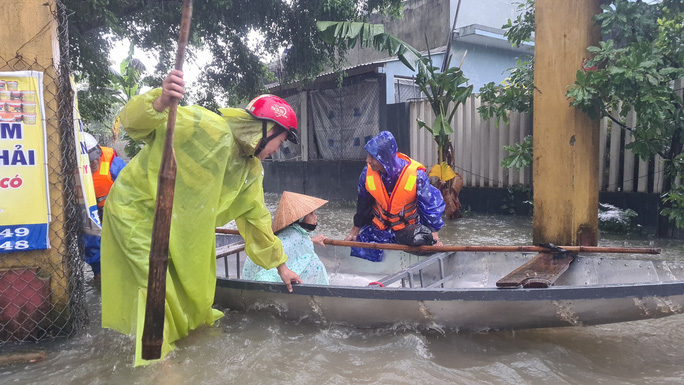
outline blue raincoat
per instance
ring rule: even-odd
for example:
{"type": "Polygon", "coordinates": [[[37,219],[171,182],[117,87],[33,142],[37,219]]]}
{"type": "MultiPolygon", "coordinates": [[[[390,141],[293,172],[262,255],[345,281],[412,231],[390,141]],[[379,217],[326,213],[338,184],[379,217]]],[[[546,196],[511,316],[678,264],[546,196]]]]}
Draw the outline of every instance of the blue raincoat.
{"type": "MultiPolygon", "coordinates": [[[[402,170],[409,163],[397,156],[397,144],[392,134],[387,131],[382,131],[365,145],[366,151],[374,158],[380,162],[385,169],[385,173],[380,173],[384,185],[389,194],[393,190],[402,170]]],[[[368,164],[361,173],[357,188],[358,195],[357,212],[354,218],[354,225],[361,228],[357,241],[362,242],[387,243],[396,243],[396,235],[392,229],[380,230],[372,224],[372,207],[375,201],[371,194],[365,189],[368,164]]],[[[433,231],[439,231],[444,225],[442,217],[445,208],[445,204],[440,191],[430,184],[427,173],[418,169],[417,176],[417,205],[421,224],[425,225],[433,231]]],[[[351,255],[376,262],[383,261],[383,250],[359,248],[352,248],[351,255]]]]}

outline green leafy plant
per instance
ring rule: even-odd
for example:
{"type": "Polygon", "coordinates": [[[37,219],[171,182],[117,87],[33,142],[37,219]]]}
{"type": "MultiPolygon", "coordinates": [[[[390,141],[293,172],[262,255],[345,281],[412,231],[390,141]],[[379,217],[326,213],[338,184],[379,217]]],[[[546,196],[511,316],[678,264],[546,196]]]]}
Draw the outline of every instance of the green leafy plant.
{"type": "Polygon", "coordinates": [[[667,207],[662,210],[662,214],[666,216],[672,220],[678,228],[684,228],[684,186],[678,186],[667,193],[663,194],[663,201],[669,203],[668,207],[667,207]]]}
{"type": "Polygon", "coordinates": [[[504,146],[504,149],[510,154],[504,158],[501,164],[503,167],[510,168],[521,169],[532,164],[533,142],[532,136],[528,135],[523,140],[521,143],[516,143],[511,146],[504,146]]]}
{"type": "MultiPolygon", "coordinates": [[[[631,133],[633,140],[626,147],[643,159],[647,159],[656,154],[662,156],[665,171],[661,216],[658,228],[659,235],[667,235],[671,224],[681,228],[684,214],[679,196],[683,192],[675,187],[677,178],[684,178],[684,168],[680,162],[684,140],[684,116],[682,99],[673,87],[674,81],[684,77],[684,3],[677,0],[666,0],[655,2],[613,0],[602,4],[602,12],[594,17],[605,39],[597,45],[587,49],[592,56],[577,72],[575,82],[568,89],[567,95],[572,104],[594,118],[607,117],[616,125],[631,133]],[[631,110],[636,112],[637,123],[633,128],[627,125],[627,116],[631,110]]],[[[491,83],[481,89],[482,105],[478,111],[485,120],[492,117],[506,121],[509,111],[532,112],[534,87],[533,82],[533,61],[526,64],[520,62],[505,82],[499,85],[491,83]]],[[[520,4],[517,18],[504,25],[505,35],[512,44],[517,45],[529,40],[534,30],[534,0],[527,0],[520,4]]],[[[510,165],[520,165],[524,146],[510,146],[510,165]]]]}
{"type": "MultiPolygon", "coordinates": [[[[146,83],[144,76],[146,72],[144,64],[138,59],[134,57],[134,46],[130,44],[127,56],[119,63],[119,72],[111,67],[108,74],[109,85],[105,92],[99,92],[93,93],[88,87],[78,92],[79,106],[94,100],[98,103],[106,104],[105,109],[102,113],[85,115],[83,118],[86,129],[100,139],[102,145],[110,145],[109,141],[119,136],[118,123],[118,114],[122,107],[133,97],[139,94],[141,89],[146,83]]],[[[143,142],[130,139],[124,131],[119,140],[129,140],[124,150],[129,157],[133,157],[142,148],[143,142]]]]}
{"type": "Polygon", "coordinates": [[[416,83],[422,92],[426,95],[435,116],[432,126],[419,119],[418,126],[427,130],[431,133],[438,146],[438,164],[445,162],[453,168],[453,147],[449,138],[453,133],[452,122],[458,106],[465,103],[472,93],[473,85],[467,86],[467,79],[460,68],[454,67],[448,68],[443,72],[437,67],[432,64],[432,57],[428,53],[428,59],[424,68],[420,67],[416,79],[416,83]]]}
{"type": "Polygon", "coordinates": [[[142,86],[144,85],[143,80],[146,70],[145,65],[138,59],[134,57],[134,46],[130,44],[127,56],[121,62],[119,66],[119,72],[111,70],[109,75],[112,88],[114,89],[114,96],[123,104],[127,103],[133,96],[138,95],[142,86]]]}
{"type": "Polygon", "coordinates": [[[508,68],[510,76],[502,82],[498,84],[491,82],[486,84],[479,90],[480,94],[481,106],[477,108],[480,115],[485,120],[496,118],[497,125],[502,120],[507,123],[509,122],[510,111],[515,111],[530,114],[533,112],[533,92],[534,87],[533,82],[534,69],[532,60],[524,60],[518,59],[516,67],[508,68]]]}
{"type": "Polygon", "coordinates": [[[616,125],[630,132],[634,140],[625,147],[645,160],[655,155],[661,156],[664,163],[664,175],[661,216],[658,228],[659,235],[666,236],[671,223],[678,227],[684,226],[682,200],[684,191],[675,187],[677,178],[684,178],[684,168],[681,161],[684,148],[684,104],[678,90],[673,87],[675,81],[684,77],[684,5],[681,1],[667,0],[656,3],[635,2],[623,0],[615,0],[602,6],[603,12],[595,17],[604,35],[613,37],[587,49],[593,56],[576,75],[576,81],[569,88],[567,95],[573,105],[595,118],[607,117],[616,125]],[[637,114],[636,125],[627,125],[627,115],[633,111],[637,114]]]}
{"type": "MultiPolygon", "coordinates": [[[[217,105],[236,105],[265,91],[264,81],[269,79],[269,70],[262,62],[265,57],[271,57],[287,49],[287,54],[282,57],[283,69],[281,80],[285,82],[312,79],[334,62],[334,56],[329,46],[317,38],[316,21],[324,19],[331,20],[362,21],[373,14],[400,16],[404,2],[400,0],[283,0],[239,2],[228,0],[194,1],[191,34],[187,52],[187,63],[196,62],[201,53],[203,66],[194,87],[188,91],[196,102],[208,108],[217,105]],[[258,41],[252,38],[259,34],[258,41]]],[[[180,22],[181,1],[105,0],[62,0],[68,14],[69,50],[76,83],[86,83],[93,97],[81,107],[83,117],[102,119],[108,112],[108,101],[105,95],[109,86],[109,56],[114,43],[125,39],[160,60],[152,75],[158,84],[173,66],[180,22]]]]}
{"type": "MultiPolygon", "coordinates": [[[[134,53],[134,47],[131,43],[126,59],[125,57],[120,64],[120,72],[111,71],[110,75],[111,83],[114,90],[118,91],[115,95],[121,103],[121,108],[132,98],[140,93],[142,86],[145,85],[144,78],[146,69],[143,63],[139,60],[133,57],[134,53]]],[[[144,141],[131,139],[125,131],[121,137],[122,140],[128,140],[124,150],[128,156],[132,158],[141,150],[144,145],[144,141]]],[[[114,126],[118,133],[118,121],[115,121],[114,126]]],[[[114,120],[119,120],[117,116],[114,120]]]]}
{"type": "MultiPolygon", "coordinates": [[[[661,214],[667,217],[674,222],[677,228],[684,228],[684,180],[680,179],[680,185],[673,188],[669,191],[663,194],[662,197],[663,202],[667,204],[665,208],[662,209],[661,214]]],[[[676,157],[673,163],[675,168],[682,169],[684,168],[684,154],[681,154],[676,157]]]]}
{"type": "Polygon", "coordinates": [[[358,42],[361,48],[366,48],[373,47],[379,51],[383,51],[392,56],[397,56],[402,63],[412,70],[425,66],[426,62],[422,58],[421,53],[397,37],[385,32],[383,24],[375,24],[359,22],[318,21],[316,25],[322,40],[334,47],[338,47],[338,49],[345,49],[354,48],[358,42]]]}
{"type": "MultiPolygon", "coordinates": [[[[517,59],[516,66],[508,69],[509,77],[499,84],[492,82],[486,84],[479,89],[481,104],[477,111],[484,120],[496,118],[497,127],[500,121],[509,122],[510,113],[514,111],[531,115],[533,111],[534,73],[534,59],[517,59]]],[[[507,23],[502,26],[505,31],[504,35],[512,45],[519,46],[531,40],[534,29],[535,16],[534,9],[534,0],[527,0],[518,4],[518,10],[515,20],[508,19],[507,23]]],[[[509,154],[502,162],[502,167],[511,167],[519,169],[532,164],[532,139],[529,135],[521,143],[503,147],[509,154]]]]}
{"type": "Polygon", "coordinates": [[[502,204],[501,208],[504,213],[511,215],[531,215],[533,211],[533,198],[532,189],[521,184],[517,184],[507,188],[507,195],[502,200],[502,204]]]}
{"type": "Polygon", "coordinates": [[[518,47],[524,43],[530,41],[535,27],[535,13],[534,0],[526,0],[517,4],[518,11],[516,13],[516,17],[515,22],[508,18],[507,23],[501,27],[506,31],[504,34],[507,38],[509,42],[518,47]]]}

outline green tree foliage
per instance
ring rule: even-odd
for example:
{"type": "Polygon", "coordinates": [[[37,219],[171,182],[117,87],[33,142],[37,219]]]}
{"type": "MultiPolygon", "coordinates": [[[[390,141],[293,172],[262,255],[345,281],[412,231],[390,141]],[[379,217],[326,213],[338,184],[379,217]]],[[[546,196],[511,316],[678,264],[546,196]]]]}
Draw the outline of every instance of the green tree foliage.
{"type": "MultiPolygon", "coordinates": [[[[668,205],[662,209],[661,214],[673,221],[678,228],[684,228],[684,185],[681,185],[672,189],[663,195],[663,201],[668,205]]],[[[680,158],[680,164],[682,168],[684,165],[680,158]]]]}
{"type": "MultiPolygon", "coordinates": [[[[134,46],[130,44],[128,55],[120,64],[120,72],[112,71],[110,75],[111,84],[114,91],[114,97],[119,101],[119,105],[115,107],[117,111],[114,124],[117,131],[119,130],[118,123],[118,114],[123,106],[132,98],[140,93],[140,91],[145,82],[143,77],[146,73],[146,69],[143,63],[139,60],[133,57],[134,53],[134,46]]],[[[128,141],[124,149],[128,157],[134,157],[142,148],[145,143],[141,140],[131,139],[125,131],[120,138],[128,141]]]]}
{"type": "MultiPolygon", "coordinates": [[[[659,235],[668,233],[668,218],[678,227],[684,227],[684,189],[675,186],[676,178],[684,178],[684,156],[682,152],[684,117],[681,98],[674,87],[674,80],[683,78],[684,46],[684,3],[678,0],[666,0],[655,2],[613,0],[602,5],[603,12],[595,17],[604,37],[598,46],[587,49],[594,56],[577,73],[577,81],[569,87],[568,95],[572,104],[596,118],[605,116],[630,132],[634,140],[627,147],[645,160],[658,153],[665,161],[665,174],[659,235]],[[633,109],[638,116],[636,126],[630,128],[626,123],[626,116],[633,109]]],[[[533,90],[533,63],[521,62],[511,73],[511,77],[501,86],[491,83],[480,89],[483,104],[479,111],[483,118],[507,119],[509,111],[532,112],[533,90]]],[[[518,45],[530,38],[534,28],[534,0],[527,0],[519,6],[520,11],[516,19],[503,26],[510,42],[518,45]]],[[[531,158],[531,151],[526,154],[525,145],[515,147],[508,159],[531,158]]]]}
{"type": "Polygon", "coordinates": [[[477,108],[479,113],[483,119],[497,118],[497,123],[502,120],[508,124],[511,111],[515,111],[530,114],[533,112],[533,86],[534,64],[533,60],[524,60],[518,59],[516,67],[507,69],[511,75],[499,84],[492,82],[485,84],[480,90],[481,106],[477,108]]]}
{"type": "Polygon", "coordinates": [[[397,56],[400,61],[406,66],[414,71],[418,68],[425,70],[425,63],[420,52],[397,37],[384,31],[384,25],[361,22],[327,21],[321,21],[317,23],[317,28],[319,32],[319,37],[328,44],[331,50],[339,50],[338,54],[342,55],[345,49],[350,49],[356,47],[357,41],[361,48],[368,48],[372,47],[379,51],[384,52],[391,56],[397,56]]]}
{"type": "Polygon", "coordinates": [[[675,81],[684,77],[684,3],[677,0],[666,0],[656,3],[646,3],[639,1],[616,0],[602,7],[604,11],[595,17],[605,38],[599,45],[587,48],[594,57],[587,62],[584,69],[577,72],[577,79],[567,93],[572,105],[578,107],[593,117],[608,117],[617,125],[630,132],[634,140],[625,147],[645,160],[659,154],[663,159],[665,172],[663,185],[662,218],[659,227],[659,235],[666,235],[668,231],[668,218],[681,228],[684,223],[684,191],[680,188],[674,188],[677,179],[684,180],[683,154],[684,134],[684,104],[680,95],[681,91],[674,88],[675,81]],[[635,111],[637,117],[635,126],[628,126],[626,116],[631,111],[635,111]]]}
{"type": "MultiPolygon", "coordinates": [[[[497,127],[500,121],[509,122],[510,111],[515,111],[531,115],[533,111],[534,71],[534,63],[533,58],[526,60],[518,60],[515,67],[507,69],[511,75],[499,84],[492,82],[487,83],[479,90],[480,94],[481,106],[477,108],[480,115],[483,119],[496,118],[497,127]]],[[[534,30],[535,15],[534,10],[534,0],[527,0],[518,5],[518,12],[515,20],[510,19],[502,27],[505,31],[504,35],[512,45],[519,46],[525,42],[530,41],[534,30]]],[[[532,136],[526,136],[521,143],[503,148],[510,154],[500,163],[504,167],[515,168],[519,169],[532,163],[532,136]]]]}
{"type": "Polygon", "coordinates": [[[510,154],[504,158],[501,163],[503,167],[521,169],[531,165],[533,152],[533,143],[532,136],[528,135],[523,140],[521,143],[516,143],[512,146],[504,146],[504,150],[510,154]]]}
{"type": "Polygon", "coordinates": [[[505,35],[507,38],[514,46],[519,47],[524,43],[530,41],[535,28],[535,13],[534,0],[525,0],[518,3],[518,9],[515,20],[508,19],[506,24],[502,25],[502,29],[506,30],[505,35]]]}
{"type": "MultiPolygon", "coordinates": [[[[323,70],[333,57],[331,48],[316,37],[316,22],[321,19],[360,20],[372,12],[380,11],[395,16],[400,15],[402,2],[398,0],[195,0],[193,6],[193,16],[189,46],[187,52],[188,60],[195,60],[199,52],[208,52],[210,59],[203,69],[197,88],[190,91],[199,104],[209,107],[216,106],[218,100],[228,100],[232,105],[248,99],[264,91],[264,80],[270,78],[267,68],[259,59],[264,55],[277,53],[286,48],[287,54],[283,61],[285,69],[284,81],[312,78],[323,70]],[[253,33],[261,34],[264,40],[256,47],[248,47],[248,37],[253,33]]],[[[127,38],[136,46],[157,56],[160,61],[153,74],[152,87],[161,84],[161,80],[174,63],[181,13],[181,1],[155,0],[62,0],[70,13],[68,21],[72,67],[78,83],[87,82],[91,97],[80,102],[84,117],[100,120],[109,113],[110,98],[106,90],[110,87],[109,54],[115,41],[127,38]]]]}
{"type": "MultiPolygon", "coordinates": [[[[110,141],[118,134],[118,127],[117,116],[122,107],[134,96],[138,94],[145,83],[144,76],[146,72],[146,66],[138,59],[134,58],[134,47],[131,43],[127,56],[120,62],[118,71],[110,67],[108,77],[108,87],[95,94],[87,86],[78,92],[79,105],[86,130],[98,138],[98,142],[104,145],[110,145],[110,141]],[[102,115],[92,114],[92,110],[82,107],[83,101],[92,102],[93,100],[103,102],[102,115]]],[[[130,139],[125,150],[129,157],[133,157],[140,149],[143,142],[131,140],[124,132],[122,139],[130,139]]]]}

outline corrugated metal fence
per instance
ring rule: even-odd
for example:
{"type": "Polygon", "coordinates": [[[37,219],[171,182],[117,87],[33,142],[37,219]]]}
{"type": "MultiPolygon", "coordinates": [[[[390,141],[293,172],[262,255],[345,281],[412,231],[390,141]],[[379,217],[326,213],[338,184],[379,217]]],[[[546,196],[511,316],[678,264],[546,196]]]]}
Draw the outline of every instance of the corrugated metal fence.
{"type": "MultiPolygon", "coordinates": [[[[531,171],[529,167],[519,170],[505,168],[501,167],[501,161],[507,155],[502,146],[520,142],[526,135],[531,134],[532,124],[531,120],[526,114],[512,113],[510,117],[510,125],[500,121],[498,128],[494,119],[482,120],[477,112],[480,102],[479,97],[471,97],[465,104],[459,107],[452,122],[454,133],[451,138],[454,149],[456,171],[462,175],[465,186],[480,187],[508,187],[516,184],[531,185],[531,171]]],[[[421,119],[431,126],[434,120],[434,115],[427,100],[419,100],[410,102],[411,136],[411,156],[428,167],[437,163],[437,146],[432,136],[427,130],[419,129],[415,119],[421,119]]]]}
{"type": "MultiPolygon", "coordinates": [[[[480,106],[479,96],[474,95],[463,105],[459,107],[452,123],[453,133],[451,138],[454,148],[456,171],[462,175],[465,186],[476,187],[508,187],[519,184],[532,187],[531,167],[518,170],[501,167],[501,161],[509,154],[502,148],[521,142],[524,137],[532,133],[532,119],[525,114],[512,112],[508,124],[502,121],[497,125],[494,119],[482,120],[476,109],[480,106]]],[[[600,124],[599,191],[618,192],[661,192],[663,183],[663,167],[662,160],[658,155],[646,161],[640,159],[624,146],[632,141],[631,134],[604,117],[600,124]]],[[[437,163],[437,146],[431,134],[426,130],[418,128],[416,119],[421,119],[431,126],[435,116],[427,100],[410,101],[410,119],[411,153],[413,158],[429,167],[437,163]]],[[[637,116],[632,112],[628,117],[628,126],[632,126],[637,116]]],[[[674,86],[681,94],[683,81],[679,80],[674,86]]]]}

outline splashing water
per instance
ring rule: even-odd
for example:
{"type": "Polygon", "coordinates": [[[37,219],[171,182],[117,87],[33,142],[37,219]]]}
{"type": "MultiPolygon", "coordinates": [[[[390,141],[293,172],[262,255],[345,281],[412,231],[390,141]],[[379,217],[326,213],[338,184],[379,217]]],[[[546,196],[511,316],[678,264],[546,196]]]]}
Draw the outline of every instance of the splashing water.
{"type": "MultiPolygon", "coordinates": [[[[510,383],[523,384],[642,383],[677,384],[684,381],[684,332],[684,314],[661,319],[590,327],[575,327],[508,332],[458,333],[440,331],[420,333],[407,324],[379,329],[359,329],[337,326],[320,326],[313,323],[286,321],[267,313],[225,311],[227,315],[214,326],[200,328],[178,343],[177,348],[165,361],[142,368],[133,368],[133,338],[100,327],[100,295],[98,287],[90,286],[87,295],[90,323],[86,329],[71,339],[63,339],[28,347],[47,349],[46,360],[31,364],[16,364],[0,368],[0,384],[162,384],[169,385],[194,383],[213,384],[348,383],[439,384],[493,384],[510,383]]],[[[439,235],[445,244],[462,244],[519,245],[531,243],[531,218],[500,216],[472,216],[448,222],[439,235]]],[[[348,235],[355,209],[355,203],[332,201],[319,210],[319,226],[316,232],[338,240],[348,235]]],[[[684,241],[602,236],[601,246],[640,246],[664,248],[661,258],[683,259],[684,241]]],[[[265,199],[273,213],[279,197],[269,193],[265,199]]],[[[571,317],[569,310],[564,303],[558,310],[571,317]]]]}

